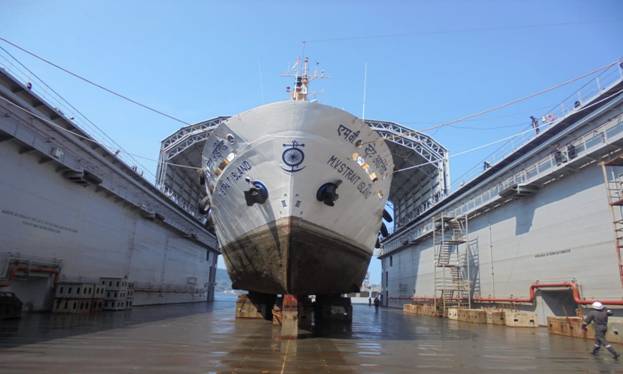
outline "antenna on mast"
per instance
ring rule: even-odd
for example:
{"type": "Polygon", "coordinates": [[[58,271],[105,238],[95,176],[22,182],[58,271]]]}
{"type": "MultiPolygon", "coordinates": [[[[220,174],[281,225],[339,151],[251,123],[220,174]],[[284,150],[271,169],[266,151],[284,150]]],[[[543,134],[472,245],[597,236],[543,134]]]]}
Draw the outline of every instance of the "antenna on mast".
{"type": "MultiPolygon", "coordinates": [[[[288,93],[291,93],[292,100],[297,101],[307,101],[309,93],[309,83],[311,80],[324,79],[326,78],[325,72],[315,68],[314,71],[310,72],[309,67],[309,57],[304,57],[301,64],[301,58],[299,57],[294,65],[289,70],[289,72],[282,74],[282,76],[295,77],[295,84],[293,90],[288,86],[286,89],[288,93]]],[[[303,53],[305,46],[305,42],[303,42],[303,53]]]]}
{"type": "Polygon", "coordinates": [[[362,121],[366,122],[365,121],[365,110],[367,98],[367,63],[364,63],[364,71],[363,90],[363,96],[362,115],[362,121]]]}

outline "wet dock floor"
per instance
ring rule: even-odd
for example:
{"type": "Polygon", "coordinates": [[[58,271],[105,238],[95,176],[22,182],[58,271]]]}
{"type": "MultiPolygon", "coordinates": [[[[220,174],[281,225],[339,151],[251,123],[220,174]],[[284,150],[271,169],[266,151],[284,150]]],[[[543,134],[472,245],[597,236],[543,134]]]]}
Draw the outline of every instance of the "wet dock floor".
{"type": "Polygon", "coordinates": [[[596,358],[589,355],[591,341],[548,335],[546,329],[515,329],[496,326],[475,325],[421,316],[403,315],[400,310],[355,306],[352,331],[326,331],[322,335],[294,341],[281,341],[278,337],[279,330],[264,320],[234,320],[234,300],[220,300],[210,304],[183,304],[163,306],[137,307],[129,312],[118,312],[89,316],[38,314],[27,315],[20,321],[0,321],[0,373],[116,373],[139,372],[168,373],[423,373],[446,372],[474,373],[491,372],[623,372],[623,365],[614,361],[604,352],[596,358]]]}

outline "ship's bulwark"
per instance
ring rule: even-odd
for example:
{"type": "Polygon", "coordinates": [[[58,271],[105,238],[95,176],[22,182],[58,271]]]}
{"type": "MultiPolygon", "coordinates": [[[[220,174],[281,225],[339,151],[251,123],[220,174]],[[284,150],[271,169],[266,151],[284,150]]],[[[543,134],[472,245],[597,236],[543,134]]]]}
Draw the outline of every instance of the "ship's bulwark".
{"type": "Polygon", "coordinates": [[[296,217],[290,217],[274,221],[225,246],[223,252],[232,283],[233,288],[271,294],[333,294],[357,291],[363,279],[370,261],[371,255],[370,251],[353,245],[345,238],[340,235],[296,217]]]}

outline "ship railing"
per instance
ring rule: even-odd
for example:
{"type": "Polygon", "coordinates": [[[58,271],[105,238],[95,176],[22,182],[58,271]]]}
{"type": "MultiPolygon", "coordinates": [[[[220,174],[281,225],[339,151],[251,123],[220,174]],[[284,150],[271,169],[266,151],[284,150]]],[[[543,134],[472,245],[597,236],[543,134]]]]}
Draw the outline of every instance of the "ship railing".
{"type": "MultiPolygon", "coordinates": [[[[548,111],[537,117],[539,126],[543,133],[569,116],[575,113],[607,91],[623,81],[623,59],[618,63],[613,65],[601,72],[598,76],[587,81],[585,84],[554,106],[548,111]]],[[[522,136],[519,136],[511,140],[507,146],[503,147],[486,161],[493,165],[519,149],[538,135],[535,129],[535,132],[529,132],[522,136]]],[[[476,168],[470,173],[466,174],[463,178],[454,182],[455,186],[458,183],[462,185],[475,178],[482,173],[482,169],[476,168]]],[[[526,129],[530,126],[529,119],[526,123],[526,129]]]]}

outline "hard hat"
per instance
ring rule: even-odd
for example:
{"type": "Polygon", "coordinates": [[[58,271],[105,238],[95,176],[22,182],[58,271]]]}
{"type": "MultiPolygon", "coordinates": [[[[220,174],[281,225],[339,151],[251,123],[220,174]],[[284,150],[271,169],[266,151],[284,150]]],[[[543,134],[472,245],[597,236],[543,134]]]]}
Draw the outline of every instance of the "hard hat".
{"type": "Polygon", "coordinates": [[[602,310],[604,307],[602,303],[598,301],[596,301],[592,303],[592,308],[596,310],[602,310]]]}

